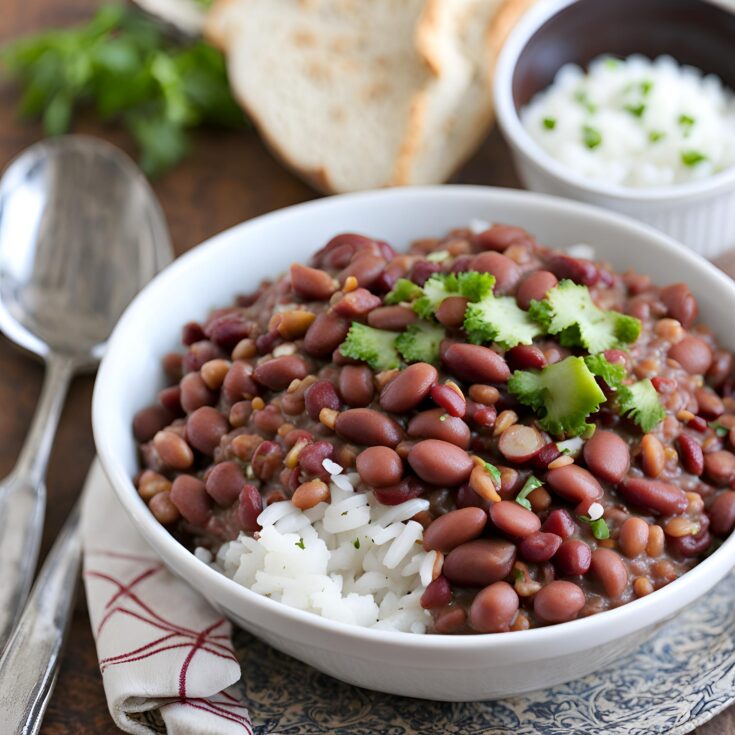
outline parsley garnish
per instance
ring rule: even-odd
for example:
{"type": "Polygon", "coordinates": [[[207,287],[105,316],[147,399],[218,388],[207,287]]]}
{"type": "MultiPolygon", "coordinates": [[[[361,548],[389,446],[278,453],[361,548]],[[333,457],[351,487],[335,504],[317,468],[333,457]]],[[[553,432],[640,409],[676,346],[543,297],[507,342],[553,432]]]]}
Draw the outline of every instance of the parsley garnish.
{"type": "Polygon", "coordinates": [[[356,538],[353,543],[354,548],[356,549],[360,549],[360,542],[359,538],[356,538]]]}
{"type": "Polygon", "coordinates": [[[600,131],[590,126],[585,125],[582,130],[584,143],[590,150],[594,149],[600,145],[602,141],[602,137],[600,131]]]}
{"type": "Polygon", "coordinates": [[[681,159],[683,164],[689,167],[693,167],[705,160],[706,160],[707,156],[695,150],[687,150],[681,152],[681,159]]]}
{"type": "Polygon", "coordinates": [[[654,143],[659,141],[665,137],[665,133],[658,131],[653,130],[649,132],[648,137],[649,141],[654,143]]]}
{"type": "Polygon", "coordinates": [[[679,125],[686,130],[690,129],[694,125],[696,121],[693,117],[686,114],[681,114],[678,119],[679,125]]]}
{"type": "Polygon", "coordinates": [[[650,92],[653,87],[653,81],[649,80],[643,80],[640,85],[643,96],[647,96],[650,92]]]}
{"type": "Polygon", "coordinates": [[[551,117],[545,117],[542,122],[544,128],[549,130],[553,130],[556,126],[556,119],[551,117]]]}
{"type": "Polygon", "coordinates": [[[637,105],[627,104],[624,107],[624,109],[636,117],[641,118],[645,111],[645,104],[641,103],[637,105]]]}
{"type": "Polygon", "coordinates": [[[303,538],[300,538],[298,542],[295,542],[295,546],[296,546],[302,549],[305,549],[305,545],[304,540],[303,538]]]}
{"type": "Polygon", "coordinates": [[[598,540],[604,540],[610,537],[609,529],[603,517],[593,520],[588,516],[584,515],[577,516],[578,520],[583,523],[590,526],[593,536],[598,540]]]}
{"type": "Polygon", "coordinates": [[[515,498],[515,502],[527,509],[530,510],[532,509],[530,501],[527,498],[528,495],[543,484],[539,479],[532,475],[526,480],[526,481],[521,490],[515,498]]]}
{"type": "Polygon", "coordinates": [[[574,99],[579,103],[585,107],[589,113],[594,114],[597,110],[597,105],[590,101],[588,96],[586,92],[582,90],[578,90],[574,95],[574,99]]]}

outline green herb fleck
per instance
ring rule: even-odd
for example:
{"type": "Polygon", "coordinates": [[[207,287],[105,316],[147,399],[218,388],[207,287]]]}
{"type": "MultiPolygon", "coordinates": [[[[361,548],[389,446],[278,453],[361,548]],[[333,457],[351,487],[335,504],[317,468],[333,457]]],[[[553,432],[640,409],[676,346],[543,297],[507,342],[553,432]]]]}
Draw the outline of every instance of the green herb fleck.
{"type": "Polygon", "coordinates": [[[515,498],[515,502],[527,509],[530,510],[532,509],[530,501],[527,498],[528,495],[543,484],[539,479],[532,475],[526,480],[526,481],[521,490],[515,498]]]}
{"type": "Polygon", "coordinates": [[[709,427],[714,430],[718,437],[726,437],[729,433],[729,429],[718,422],[714,421],[709,423],[709,427]]]}
{"type": "Polygon", "coordinates": [[[681,152],[681,159],[683,164],[689,167],[693,167],[703,161],[707,159],[707,156],[698,151],[694,150],[686,150],[681,152]]]}
{"type": "Polygon", "coordinates": [[[628,104],[624,105],[624,109],[636,117],[641,118],[645,111],[646,106],[642,103],[636,105],[628,104]]]}
{"type": "Polygon", "coordinates": [[[544,128],[548,130],[553,130],[556,126],[556,118],[550,117],[544,117],[542,123],[544,128]]]}
{"type": "Polygon", "coordinates": [[[574,95],[574,99],[580,104],[585,107],[590,114],[594,114],[597,110],[597,105],[590,100],[587,93],[583,90],[578,90],[574,95]]]}
{"type": "Polygon", "coordinates": [[[653,143],[657,142],[661,140],[665,137],[665,132],[653,130],[649,132],[648,137],[649,141],[653,143]]]}
{"type": "Polygon", "coordinates": [[[353,545],[355,549],[360,549],[360,542],[359,538],[357,538],[353,541],[353,545]]]}
{"type": "Polygon", "coordinates": [[[298,542],[295,543],[296,546],[302,549],[305,549],[305,545],[304,540],[303,538],[300,538],[298,542]]]}
{"type": "Polygon", "coordinates": [[[590,526],[593,536],[598,540],[603,540],[608,539],[610,535],[608,527],[603,517],[593,520],[588,516],[584,515],[577,516],[578,520],[583,523],[590,526]]]}
{"type": "Polygon", "coordinates": [[[619,60],[613,57],[605,58],[605,67],[611,70],[616,70],[619,66],[619,60]]]}
{"type": "Polygon", "coordinates": [[[690,129],[695,124],[696,120],[695,118],[689,115],[685,114],[681,114],[678,119],[679,125],[686,129],[690,129]]]}
{"type": "Polygon", "coordinates": [[[644,97],[648,95],[652,89],[654,85],[653,81],[649,80],[643,80],[640,84],[641,92],[644,97]]]}
{"type": "Polygon", "coordinates": [[[644,432],[648,433],[664,419],[665,413],[664,409],[660,402],[658,395],[650,379],[644,379],[630,385],[620,386],[617,395],[618,409],[621,415],[629,416],[644,432]]]}
{"type": "Polygon", "coordinates": [[[602,142],[602,136],[599,130],[590,126],[585,125],[582,130],[583,136],[583,141],[586,146],[587,147],[592,150],[598,147],[602,142]]]}
{"type": "Polygon", "coordinates": [[[494,465],[488,462],[485,462],[485,469],[491,477],[493,483],[498,490],[501,484],[501,474],[499,469],[494,465]]]}
{"type": "Polygon", "coordinates": [[[522,581],[525,577],[525,575],[523,571],[519,568],[514,566],[513,571],[514,579],[517,583],[518,582],[522,581]]]}

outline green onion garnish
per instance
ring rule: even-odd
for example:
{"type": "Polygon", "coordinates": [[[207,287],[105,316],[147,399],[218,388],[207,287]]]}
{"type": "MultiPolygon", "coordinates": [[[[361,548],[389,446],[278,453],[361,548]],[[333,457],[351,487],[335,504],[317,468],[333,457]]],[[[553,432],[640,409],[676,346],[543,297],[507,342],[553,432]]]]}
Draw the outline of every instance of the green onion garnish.
{"type": "Polygon", "coordinates": [[[574,95],[574,99],[579,103],[585,107],[589,113],[595,113],[597,110],[597,105],[590,101],[586,92],[582,90],[578,90],[574,95]]]}
{"type": "Polygon", "coordinates": [[[705,160],[708,157],[696,150],[686,150],[681,152],[681,159],[683,164],[689,167],[693,167],[705,160]]]}
{"type": "Polygon", "coordinates": [[[551,117],[547,117],[543,119],[543,126],[545,129],[552,130],[556,127],[556,119],[551,117]]]}
{"type": "Polygon", "coordinates": [[[650,80],[643,80],[640,85],[642,94],[645,96],[648,95],[653,87],[653,82],[650,80]]]}
{"type": "Polygon", "coordinates": [[[691,128],[695,124],[696,120],[692,117],[686,114],[681,114],[678,119],[678,124],[685,128],[691,128]]]}
{"type": "Polygon", "coordinates": [[[650,131],[648,137],[650,142],[657,142],[666,136],[662,131],[657,131],[653,130],[655,131],[650,131]]]}
{"type": "Polygon", "coordinates": [[[714,430],[718,437],[726,437],[729,433],[729,429],[726,427],[721,425],[719,422],[714,421],[709,423],[709,427],[714,430]]]}
{"type": "Polygon", "coordinates": [[[602,137],[600,131],[590,126],[585,125],[583,128],[583,142],[590,150],[594,149],[600,145],[602,141],[602,137]]]}
{"type": "Polygon", "coordinates": [[[593,520],[589,516],[583,515],[577,516],[579,521],[590,526],[593,536],[598,540],[603,540],[609,538],[609,529],[603,517],[593,520]]]}
{"type": "Polygon", "coordinates": [[[496,489],[499,489],[501,484],[501,474],[499,469],[494,465],[485,461],[485,469],[491,477],[496,489]]]}
{"type": "Polygon", "coordinates": [[[300,538],[298,542],[295,543],[296,546],[302,549],[305,549],[304,539],[302,538],[300,538]]]}
{"type": "Polygon", "coordinates": [[[645,109],[645,104],[641,103],[637,105],[627,104],[624,107],[624,109],[633,115],[639,118],[643,116],[645,109]]]}
{"type": "Polygon", "coordinates": [[[530,502],[527,498],[528,495],[543,484],[539,479],[532,475],[527,480],[521,490],[515,498],[515,502],[527,509],[532,510],[530,502]]]}
{"type": "Polygon", "coordinates": [[[353,545],[355,549],[359,549],[360,547],[360,542],[359,538],[356,538],[353,543],[353,545]]]}

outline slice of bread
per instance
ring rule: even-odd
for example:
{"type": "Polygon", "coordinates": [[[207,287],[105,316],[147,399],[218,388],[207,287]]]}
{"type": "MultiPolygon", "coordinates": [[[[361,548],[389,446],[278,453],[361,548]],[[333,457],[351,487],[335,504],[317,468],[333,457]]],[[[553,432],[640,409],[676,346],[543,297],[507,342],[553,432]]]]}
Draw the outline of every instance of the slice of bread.
{"type": "Polygon", "coordinates": [[[446,179],[480,142],[492,119],[489,73],[499,46],[496,28],[506,6],[527,2],[517,0],[219,0],[204,22],[207,37],[226,52],[232,90],[269,145],[290,167],[323,191],[340,192],[402,184],[438,183],[446,179]]]}

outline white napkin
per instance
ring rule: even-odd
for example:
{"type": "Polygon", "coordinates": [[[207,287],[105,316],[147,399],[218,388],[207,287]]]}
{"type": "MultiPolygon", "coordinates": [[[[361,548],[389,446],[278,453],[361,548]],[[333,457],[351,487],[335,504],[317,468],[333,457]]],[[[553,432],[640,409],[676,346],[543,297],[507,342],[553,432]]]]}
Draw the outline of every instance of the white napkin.
{"type": "Polygon", "coordinates": [[[119,503],[99,464],[95,462],[88,476],[82,511],[85,589],[108,706],[115,723],[125,731],[142,735],[159,732],[161,718],[170,735],[252,735],[252,726],[247,709],[234,685],[240,679],[241,670],[231,645],[231,625],[196,592],[169,572],[140,536],[119,503]]]}

